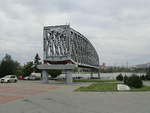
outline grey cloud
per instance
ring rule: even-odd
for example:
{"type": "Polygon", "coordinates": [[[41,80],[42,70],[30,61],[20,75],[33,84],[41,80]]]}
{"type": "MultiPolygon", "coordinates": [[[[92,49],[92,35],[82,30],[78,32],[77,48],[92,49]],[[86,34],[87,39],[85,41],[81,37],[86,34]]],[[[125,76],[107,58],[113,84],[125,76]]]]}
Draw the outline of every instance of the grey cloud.
{"type": "Polygon", "coordinates": [[[92,43],[94,45],[100,56],[101,62],[105,62],[110,65],[117,63],[118,65],[124,63],[128,61],[131,64],[136,64],[150,61],[149,57],[150,55],[148,52],[150,37],[149,39],[150,23],[150,14],[149,9],[150,1],[146,0],[90,0],[74,1],[76,0],[12,0],[6,0],[1,2],[0,7],[0,36],[0,58],[2,58],[5,53],[9,53],[13,55],[16,59],[23,63],[32,59],[38,51],[42,57],[42,34],[43,26],[45,25],[66,24],[66,22],[70,22],[71,26],[78,31],[85,35],[92,43]]]}

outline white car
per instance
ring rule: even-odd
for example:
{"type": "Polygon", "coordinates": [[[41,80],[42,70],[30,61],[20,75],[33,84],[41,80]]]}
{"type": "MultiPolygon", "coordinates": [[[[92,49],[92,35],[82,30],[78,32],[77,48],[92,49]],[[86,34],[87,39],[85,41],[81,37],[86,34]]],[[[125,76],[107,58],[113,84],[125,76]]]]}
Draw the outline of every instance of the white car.
{"type": "Polygon", "coordinates": [[[3,83],[9,83],[13,82],[16,83],[17,81],[18,80],[16,75],[6,75],[6,76],[0,79],[0,82],[3,83]]]}
{"type": "Polygon", "coordinates": [[[36,80],[36,77],[34,76],[28,76],[23,79],[25,80],[36,80]]]}
{"type": "Polygon", "coordinates": [[[31,77],[28,76],[24,77],[24,80],[30,80],[30,78],[31,77]]]}

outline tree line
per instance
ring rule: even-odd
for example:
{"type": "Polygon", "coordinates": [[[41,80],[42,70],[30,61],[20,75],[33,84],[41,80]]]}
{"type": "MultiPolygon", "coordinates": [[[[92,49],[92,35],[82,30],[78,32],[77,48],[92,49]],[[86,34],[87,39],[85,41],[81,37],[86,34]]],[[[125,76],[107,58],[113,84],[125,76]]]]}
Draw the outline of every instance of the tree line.
{"type": "Polygon", "coordinates": [[[30,61],[25,64],[22,66],[21,65],[18,61],[12,59],[11,55],[7,54],[6,54],[2,60],[0,62],[0,77],[4,77],[6,75],[16,75],[18,76],[23,75],[25,78],[25,76],[29,76],[33,71],[35,72],[39,72],[41,71],[37,69],[36,66],[42,62],[40,62],[40,58],[37,52],[36,56],[35,56],[33,61],[30,61]]]}
{"type": "MultiPolygon", "coordinates": [[[[35,56],[33,61],[30,61],[23,65],[23,66],[17,61],[12,59],[11,55],[7,54],[4,57],[0,62],[0,78],[1,78],[7,75],[14,75],[21,76],[25,77],[30,75],[33,72],[39,73],[41,72],[38,68],[37,70],[37,65],[41,64],[43,63],[39,60],[41,60],[38,54],[38,52],[35,56]]],[[[63,72],[60,70],[49,70],[48,72],[51,77],[54,78],[61,74],[63,72]]]]}

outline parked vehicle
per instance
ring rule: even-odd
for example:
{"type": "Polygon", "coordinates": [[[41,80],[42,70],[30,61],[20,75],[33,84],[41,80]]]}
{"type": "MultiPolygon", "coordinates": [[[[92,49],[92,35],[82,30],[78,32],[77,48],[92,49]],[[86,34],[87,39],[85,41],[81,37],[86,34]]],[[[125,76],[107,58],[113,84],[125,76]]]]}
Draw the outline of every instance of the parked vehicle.
{"type": "Polygon", "coordinates": [[[16,75],[6,75],[6,76],[0,79],[0,82],[3,83],[11,83],[11,82],[15,83],[19,80],[18,79],[16,75]]]}
{"type": "Polygon", "coordinates": [[[33,75],[29,77],[29,80],[39,80],[41,78],[38,78],[34,75],[33,75]]]}
{"type": "Polygon", "coordinates": [[[41,73],[36,73],[34,72],[30,74],[29,79],[30,80],[40,80],[41,78],[41,73]]]}
{"type": "Polygon", "coordinates": [[[18,76],[18,80],[24,80],[24,76],[23,75],[19,75],[21,76],[18,76]]]}
{"type": "Polygon", "coordinates": [[[28,76],[24,77],[24,80],[30,80],[30,78],[31,77],[28,76]]]}

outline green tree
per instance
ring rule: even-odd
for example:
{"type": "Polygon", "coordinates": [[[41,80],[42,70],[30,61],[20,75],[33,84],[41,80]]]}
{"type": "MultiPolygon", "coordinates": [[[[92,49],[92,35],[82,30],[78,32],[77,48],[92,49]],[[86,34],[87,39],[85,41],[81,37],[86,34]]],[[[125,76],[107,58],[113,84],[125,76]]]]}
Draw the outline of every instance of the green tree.
{"type": "Polygon", "coordinates": [[[41,70],[37,69],[37,65],[41,64],[39,54],[38,56],[38,52],[34,58],[34,63],[33,67],[35,72],[41,72],[39,71],[41,70]]]}
{"type": "Polygon", "coordinates": [[[52,76],[50,77],[55,78],[61,74],[63,72],[60,70],[49,70],[48,73],[52,76]]]}
{"type": "Polygon", "coordinates": [[[33,66],[33,62],[28,62],[23,66],[22,73],[24,77],[28,76],[32,73],[34,69],[33,66]]]}
{"type": "Polygon", "coordinates": [[[40,64],[41,62],[40,63],[40,58],[38,54],[39,53],[37,53],[34,59],[34,65],[36,65],[36,66],[40,64]]]}
{"type": "Polygon", "coordinates": [[[0,77],[2,77],[6,75],[12,74],[16,74],[17,72],[17,70],[20,66],[20,64],[16,61],[13,60],[10,55],[6,54],[4,58],[2,60],[0,64],[0,74],[1,76],[0,77]]]}
{"type": "Polygon", "coordinates": [[[121,81],[123,81],[123,75],[120,73],[116,78],[116,80],[121,81]]]}

